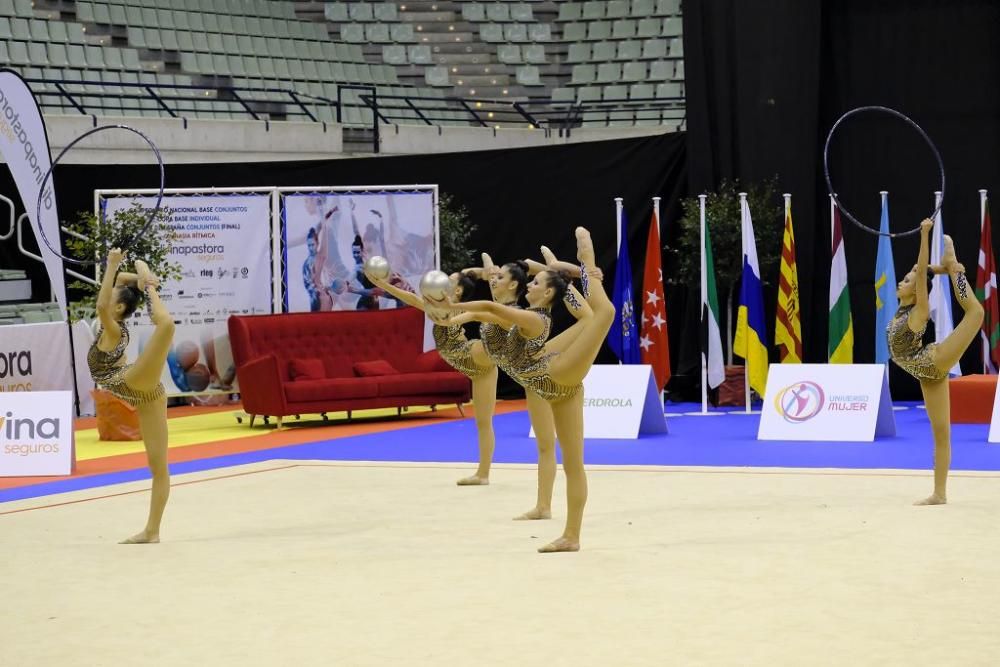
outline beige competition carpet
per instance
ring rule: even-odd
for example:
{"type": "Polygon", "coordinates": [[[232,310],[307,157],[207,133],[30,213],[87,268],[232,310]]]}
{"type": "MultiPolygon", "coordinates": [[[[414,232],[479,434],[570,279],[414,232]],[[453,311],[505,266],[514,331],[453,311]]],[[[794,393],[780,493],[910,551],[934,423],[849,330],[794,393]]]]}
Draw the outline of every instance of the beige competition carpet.
{"type": "Polygon", "coordinates": [[[560,534],[565,505],[560,477],[553,521],[516,522],[509,519],[533,505],[535,473],[531,466],[496,466],[491,487],[456,487],[453,481],[469,471],[467,466],[275,461],[176,477],[160,546],[118,546],[114,541],[140,529],[146,507],[148,481],[0,505],[1,571],[0,666],[231,665],[519,665],[1000,665],[1000,527],[997,520],[1000,474],[953,473],[948,507],[912,507],[909,502],[929,492],[928,473],[756,469],[592,468],[582,552],[539,556],[534,549],[560,534]]]}

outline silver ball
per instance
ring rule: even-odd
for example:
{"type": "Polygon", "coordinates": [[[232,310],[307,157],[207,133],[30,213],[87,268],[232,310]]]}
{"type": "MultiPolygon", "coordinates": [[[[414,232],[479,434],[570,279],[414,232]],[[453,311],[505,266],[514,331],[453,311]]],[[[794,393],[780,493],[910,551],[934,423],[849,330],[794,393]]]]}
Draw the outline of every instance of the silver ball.
{"type": "Polygon", "coordinates": [[[365,261],[364,266],[365,273],[379,280],[386,280],[390,274],[390,267],[387,259],[381,256],[372,256],[365,261]]]}
{"type": "Polygon", "coordinates": [[[420,282],[420,292],[426,298],[433,301],[441,301],[446,299],[452,288],[451,280],[447,274],[438,270],[431,270],[424,275],[420,282]]]}

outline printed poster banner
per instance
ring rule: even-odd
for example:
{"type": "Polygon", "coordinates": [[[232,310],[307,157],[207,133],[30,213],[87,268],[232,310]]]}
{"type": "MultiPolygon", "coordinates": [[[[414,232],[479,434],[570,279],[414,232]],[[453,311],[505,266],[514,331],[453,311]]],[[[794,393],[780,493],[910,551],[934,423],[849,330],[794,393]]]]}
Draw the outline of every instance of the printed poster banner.
{"type": "Polygon", "coordinates": [[[66,475],[72,472],[74,456],[72,410],[73,396],[71,391],[53,391],[49,392],[21,392],[0,394],[0,477],[66,475]]]}
{"type": "MultiPolygon", "coordinates": [[[[640,433],[667,433],[667,427],[661,394],[657,389],[651,366],[643,364],[594,364],[584,379],[584,437],[606,439],[637,439],[640,433]]],[[[528,437],[534,437],[534,432],[531,428],[528,437]]]]}
{"type": "Polygon", "coordinates": [[[15,392],[70,391],[74,388],[69,330],[65,321],[34,324],[10,325],[2,327],[0,338],[0,390],[3,394],[15,392]]]}
{"type": "Polygon", "coordinates": [[[758,440],[813,441],[872,441],[878,436],[894,436],[896,431],[885,364],[771,364],[758,433],[758,440]]]}
{"type": "Polygon", "coordinates": [[[283,209],[285,260],[285,307],[288,312],[342,310],[372,310],[400,307],[401,303],[385,295],[364,277],[362,269],[366,257],[378,255],[388,258],[392,272],[390,280],[401,288],[414,291],[424,273],[438,267],[433,191],[350,192],[287,194],[283,197],[283,209]]]}
{"type": "MultiPolygon", "coordinates": [[[[0,153],[10,170],[36,237],[39,223],[47,237],[56,248],[60,238],[55,192],[52,177],[48,179],[43,193],[40,186],[51,165],[50,150],[46,130],[39,107],[28,85],[17,72],[0,68],[0,153]],[[36,219],[40,194],[42,199],[41,220],[36,219]]],[[[38,237],[38,244],[52,289],[65,317],[66,311],[66,298],[64,284],[63,260],[53,254],[38,237]]]]}
{"type": "MultiPolygon", "coordinates": [[[[228,337],[227,320],[230,315],[272,313],[272,274],[270,232],[270,196],[266,194],[241,195],[219,194],[215,195],[164,195],[163,206],[172,212],[170,222],[180,237],[170,252],[170,260],[181,264],[182,277],[178,282],[166,283],[161,288],[161,298],[177,323],[173,347],[162,379],[169,395],[237,392],[235,369],[228,337]]],[[[133,315],[132,336],[127,354],[130,361],[136,358],[154,329],[144,311],[133,315]]],[[[116,211],[129,208],[133,201],[151,209],[156,197],[119,196],[104,198],[105,215],[110,216],[116,211]]]]}

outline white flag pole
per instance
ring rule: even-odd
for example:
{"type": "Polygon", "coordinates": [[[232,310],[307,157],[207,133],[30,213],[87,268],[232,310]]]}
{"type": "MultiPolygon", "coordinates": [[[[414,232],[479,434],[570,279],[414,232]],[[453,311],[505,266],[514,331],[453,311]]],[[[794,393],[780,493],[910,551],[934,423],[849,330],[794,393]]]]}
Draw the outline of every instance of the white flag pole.
{"type": "MultiPolygon", "coordinates": [[[[747,207],[747,193],[742,191],[739,195],[741,206],[741,249],[742,253],[741,260],[747,256],[747,245],[746,222],[744,212],[747,207]]],[[[751,393],[749,377],[749,368],[748,359],[744,358],[744,373],[745,395],[745,413],[751,414],[751,393]]]]}
{"type": "Polygon", "coordinates": [[[623,197],[615,197],[616,213],[616,258],[620,252],[621,240],[621,226],[623,207],[623,197]]]}
{"type": "MultiPolygon", "coordinates": [[[[623,211],[623,197],[615,197],[616,213],[616,263],[620,253],[620,248],[622,240],[621,237],[621,226],[623,211]]],[[[623,362],[619,359],[618,364],[622,366],[623,362]]]]}
{"type": "MultiPolygon", "coordinates": [[[[990,355],[990,342],[981,327],[980,338],[982,342],[982,350],[983,374],[990,374],[994,372],[990,355]]],[[[986,207],[987,201],[987,189],[979,189],[980,201],[980,220],[981,218],[980,238],[982,237],[982,233],[985,222],[986,207]]],[[[996,288],[988,284],[984,289],[985,295],[988,299],[989,294],[996,288]]],[[[981,247],[980,250],[979,265],[985,265],[985,258],[981,247]]],[[[987,276],[987,281],[991,280],[991,276],[987,276]]]]}
{"type": "MultiPolygon", "coordinates": [[[[706,194],[698,195],[700,208],[700,265],[701,283],[700,287],[701,297],[701,309],[703,317],[705,305],[708,301],[707,272],[706,266],[705,243],[706,219],[706,194]]],[[[704,346],[708,341],[702,340],[703,346],[701,360],[702,414],[707,413],[708,394],[707,361],[708,350],[704,346]]]]}

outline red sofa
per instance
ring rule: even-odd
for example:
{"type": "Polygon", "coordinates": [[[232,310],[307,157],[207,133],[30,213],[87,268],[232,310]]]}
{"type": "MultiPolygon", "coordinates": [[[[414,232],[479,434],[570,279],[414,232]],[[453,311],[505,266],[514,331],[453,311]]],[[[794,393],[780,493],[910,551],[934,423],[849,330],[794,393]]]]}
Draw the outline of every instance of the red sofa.
{"type": "Polygon", "coordinates": [[[256,415],[275,416],[280,429],[282,416],[416,405],[462,404],[471,398],[471,382],[444,362],[435,349],[423,352],[424,314],[416,308],[406,308],[370,312],[345,311],[244,316],[231,316],[228,321],[230,340],[244,409],[251,415],[251,426],[256,415]]]}

